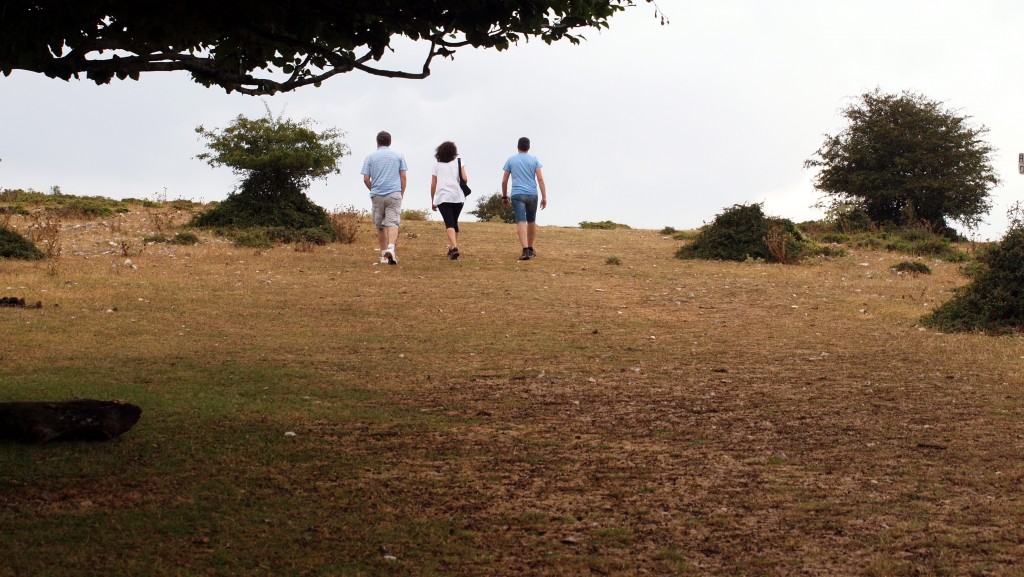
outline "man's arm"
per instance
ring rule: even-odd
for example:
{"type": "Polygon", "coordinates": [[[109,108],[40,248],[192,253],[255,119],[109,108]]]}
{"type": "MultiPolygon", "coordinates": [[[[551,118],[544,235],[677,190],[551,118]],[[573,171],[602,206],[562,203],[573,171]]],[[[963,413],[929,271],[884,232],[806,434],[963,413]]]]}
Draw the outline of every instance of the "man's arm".
{"type": "Polygon", "coordinates": [[[547,200],[547,196],[545,183],[542,172],[541,168],[538,167],[535,172],[538,184],[541,194],[541,199],[540,206],[542,209],[546,208],[547,200]]]}
{"type": "Polygon", "coordinates": [[[502,183],[502,204],[506,205],[510,202],[508,194],[508,184],[510,176],[510,171],[505,170],[503,174],[502,183]]]}
{"type": "Polygon", "coordinates": [[[407,182],[407,172],[403,170],[404,171],[400,171],[401,193],[403,199],[406,190],[407,182]]]}
{"type": "Polygon", "coordinates": [[[367,175],[363,175],[363,181],[365,186],[368,190],[372,190],[371,178],[367,173],[367,175]]]}

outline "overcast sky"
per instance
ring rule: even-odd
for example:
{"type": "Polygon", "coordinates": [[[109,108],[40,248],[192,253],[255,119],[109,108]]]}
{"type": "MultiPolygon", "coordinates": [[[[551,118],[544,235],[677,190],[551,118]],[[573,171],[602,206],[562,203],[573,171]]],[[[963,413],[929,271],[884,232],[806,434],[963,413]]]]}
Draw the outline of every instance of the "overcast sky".
{"type": "MultiPolygon", "coordinates": [[[[101,87],[85,80],[66,82],[20,71],[0,80],[0,188],[47,190],[56,185],[67,194],[146,198],[221,200],[237,183],[229,168],[211,168],[194,157],[205,150],[194,127],[222,128],[238,115],[263,116],[265,109],[343,130],[353,155],[342,160],[342,173],[315,183],[309,194],[321,207],[370,206],[358,172],[380,129],[388,130],[410,166],[405,208],[429,209],[429,187],[434,148],[445,139],[457,142],[476,197],[500,190],[501,168],[520,136],[529,136],[544,167],[550,204],[539,216],[539,224],[574,226],[583,221],[611,220],[639,228],[696,228],[731,204],[763,202],[767,213],[800,221],[819,217],[811,172],[802,167],[825,140],[846,126],[839,110],[875,88],[894,93],[910,90],[942,103],[990,129],[987,141],[997,149],[994,166],[1004,183],[992,193],[993,206],[979,237],[997,239],[1005,232],[1007,207],[1024,197],[1024,176],[1017,173],[1017,154],[1024,151],[1024,44],[1024,5],[1018,0],[853,0],[829,2],[818,0],[658,0],[671,23],[660,27],[652,6],[638,0],[638,5],[612,18],[610,30],[586,32],[588,40],[577,46],[526,42],[505,52],[464,50],[453,60],[435,60],[427,80],[384,79],[355,72],[331,78],[323,86],[265,98],[232,94],[193,83],[184,73],[150,73],[138,81],[117,81],[101,87]]],[[[416,69],[426,47],[398,43],[390,63],[416,69]]]]}

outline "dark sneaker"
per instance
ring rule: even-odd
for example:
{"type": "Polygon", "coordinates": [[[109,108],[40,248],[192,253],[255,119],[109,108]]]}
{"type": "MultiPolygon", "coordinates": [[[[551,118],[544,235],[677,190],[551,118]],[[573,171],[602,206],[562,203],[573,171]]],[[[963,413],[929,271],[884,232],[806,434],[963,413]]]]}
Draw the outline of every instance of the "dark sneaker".
{"type": "Polygon", "coordinates": [[[451,260],[456,260],[460,257],[460,252],[458,248],[456,247],[450,250],[449,258],[450,256],[451,260]]]}
{"type": "Polygon", "coordinates": [[[520,255],[519,260],[530,260],[532,257],[532,255],[529,248],[523,248],[521,256],[520,255]]]}
{"type": "Polygon", "coordinates": [[[397,259],[395,255],[395,251],[389,250],[384,253],[384,257],[390,265],[397,265],[397,259]]]}
{"type": "Polygon", "coordinates": [[[532,258],[536,257],[536,253],[534,249],[531,247],[527,247],[529,248],[525,249],[529,251],[529,256],[532,258]]]}

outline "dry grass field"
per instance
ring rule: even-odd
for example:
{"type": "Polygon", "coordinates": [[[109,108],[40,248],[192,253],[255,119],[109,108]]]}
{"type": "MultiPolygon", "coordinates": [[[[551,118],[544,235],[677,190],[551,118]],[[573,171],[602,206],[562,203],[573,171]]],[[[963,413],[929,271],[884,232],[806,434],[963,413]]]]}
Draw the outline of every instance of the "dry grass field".
{"type": "Polygon", "coordinates": [[[368,224],[355,244],[246,250],[201,232],[196,247],[142,243],[159,218],[136,211],[111,219],[63,223],[60,258],[38,262],[0,261],[0,293],[42,303],[42,309],[0,309],[0,400],[120,399],[143,406],[142,420],[128,434],[106,443],[0,444],[0,576],[467,576],[798,575],[835,576],[1024,575],[1024,343],[1019,336],[947,335],[920,328],[917,320],[964,282],[958,264],[928,261],[934,275],[897,275],[889,268],[907,256],[864,251],[795,266],[677,260],[678,242],[651,231],[541,228],[535,261],[520,262],[512,225],[465,223],[460,261],[447,261],[441,223],[409,222],[402,230],[398,267],[380,266],[368,224]]]}

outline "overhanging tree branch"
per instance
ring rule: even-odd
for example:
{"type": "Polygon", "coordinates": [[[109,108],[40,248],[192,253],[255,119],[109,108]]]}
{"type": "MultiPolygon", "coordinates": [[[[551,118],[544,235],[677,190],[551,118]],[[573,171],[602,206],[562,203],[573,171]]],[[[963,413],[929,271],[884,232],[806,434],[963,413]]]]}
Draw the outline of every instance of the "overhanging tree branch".
{"type": "MultiPolygon", "coordinates": [[[[355,70],[389,78],[421,79],[429,76],[435,57],[452,57],[457,49],[469,46],[503,50],[522,39],[537,38],[548,43],[563,40],[578,43],[582,37],[575,31],[588,28],[606,28],[612,15],[634,5],[633,0],[535,0],[528,3],[509,3],[504,0],[478,0],[472,3],[411,0],[345,0],[293,0],[285,5],[275,0],[223,0],[211,5],[208,0],[181,0],[171,3],[113,3],[103,0],[81,0],[72,4],[57,0],[7,0],[0,9],[0,71],[9,76],[13,70],[31,71],[66,80],[82,76],[101,84],[150,72],[187,71],[200,84],[256,95],[288,91],[311,84],[318,85],[333,76],[355,70]],[[381,60],[395,36],[431,42],[420,70],[394,70],[372,64],[381,60]]],[[[655,6],[655,16],[667,22],[654,0],[643,0],[655,6]]]]}

